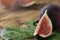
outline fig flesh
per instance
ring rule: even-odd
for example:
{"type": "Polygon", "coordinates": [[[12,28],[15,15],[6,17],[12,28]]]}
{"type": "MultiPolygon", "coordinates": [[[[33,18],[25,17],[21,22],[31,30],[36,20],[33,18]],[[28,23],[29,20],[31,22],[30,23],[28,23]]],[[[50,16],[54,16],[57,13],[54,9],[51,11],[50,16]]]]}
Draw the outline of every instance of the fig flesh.
{"type": "Polygon", "coordinates": [[[35,30],[34,35],[38,35],[44,38],[45,38],[51,35],[52,31],[52,23],[50,19],[47,14],[47,9],[44,14],[39,21],[39,22],[35,30]]]}

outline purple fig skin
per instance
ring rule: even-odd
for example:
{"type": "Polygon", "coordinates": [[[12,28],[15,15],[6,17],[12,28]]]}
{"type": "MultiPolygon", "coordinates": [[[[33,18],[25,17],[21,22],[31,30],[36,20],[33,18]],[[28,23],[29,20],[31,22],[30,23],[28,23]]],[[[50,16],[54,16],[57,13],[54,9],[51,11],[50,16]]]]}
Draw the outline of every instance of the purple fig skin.
{"type": "Polygon", "coordinates": [[[52,4],[49,4],[45,6],[40,10],[40,14],[38,20],[34,23],[38,23],[40,19],[43,15],[46,9],[49,11],[47,13],[52,22],[53,26],[53,30],[57,30],[57,28],[59,32],[60,30],[59,31],[60,27],[60,7],[56,5],[52,4]]]}

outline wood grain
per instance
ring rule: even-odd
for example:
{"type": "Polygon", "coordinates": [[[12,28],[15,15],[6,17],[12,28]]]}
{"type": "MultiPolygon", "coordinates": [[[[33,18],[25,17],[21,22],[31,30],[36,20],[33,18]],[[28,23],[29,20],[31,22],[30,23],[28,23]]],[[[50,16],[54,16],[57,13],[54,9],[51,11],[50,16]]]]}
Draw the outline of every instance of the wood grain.
{"type": "Polygon", "coordinates": [[[18,10],[18,9],[14,11],[9,10],[5,9],[4,9],[3,5],[1,6],[0,7],[0,26],[4,27],[9,26],[18,26],[18,27],[22,24],[20,23],[26,22],[30,20],[34,19],[34,20],[38,18],[39,12],[40,11],[40,6],[38,6],[39,8],[37,8],[36,9],[37,5],[34,9],[34,5],[33,7],[26,8],[22,8],[18,10]]]}

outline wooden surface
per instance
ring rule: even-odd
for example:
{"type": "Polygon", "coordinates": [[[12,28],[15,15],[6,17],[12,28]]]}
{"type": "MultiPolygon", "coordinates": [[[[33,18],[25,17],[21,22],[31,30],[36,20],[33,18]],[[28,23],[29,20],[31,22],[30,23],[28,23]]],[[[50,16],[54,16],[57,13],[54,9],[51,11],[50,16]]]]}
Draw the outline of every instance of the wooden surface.
{"type": "MultiPolygon", "coordinates": [[[[28,8],[20,8],[19,10],[19,8],[15,10],[14,8],[14,11],[9,10],[7,9],[3,9],[5,8],[2,4],[0,7],[0,26],[4,27],[9,26],[18,26],[19,27],[22,22],[24,22],[34,19],[35,21],[38,17],[40,9],[45,5],[39,6],[41,5],[34,5],[28,8]]],[[[12,10],[13,10],[13,9],[12,8],[12,10]]]]}

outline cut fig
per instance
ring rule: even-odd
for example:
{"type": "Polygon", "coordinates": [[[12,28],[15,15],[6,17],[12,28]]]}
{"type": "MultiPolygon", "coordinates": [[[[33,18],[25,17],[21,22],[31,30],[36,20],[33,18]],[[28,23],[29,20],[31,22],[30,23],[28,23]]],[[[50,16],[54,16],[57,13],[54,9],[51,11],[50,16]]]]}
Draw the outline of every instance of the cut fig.
{"type": "Polygon", "coordinates": [[[23,7],[27,7],[31,6],[35,4],[35,1],[33,0],[19,0],[19,4],[23,7]]]}
{"type": "Polygon", "coordinates": [[[34,35],[37,35],[42,37],[45,38],[51,35],[52,31],[52,23],[50,19],[47,14],[47,9],[44,14],[39,21],[39,22],[35,30],[34,35]]]}
{"type": "MultiPolygon", "coordinates": [[[[40,11],[40,14],[38,19],[37,22],[38,24],[38,22],[42,16],[43,16],[46,9],[48,10],[47,14],[51,20],[53,25],[53,31],[55,31],[60,32],[60,6],[52,4],[47,4],[49,5],[45,5],[40,11]]],[[[35,23],[36,23],[36,22],[35,21],[35,23]]]]}

